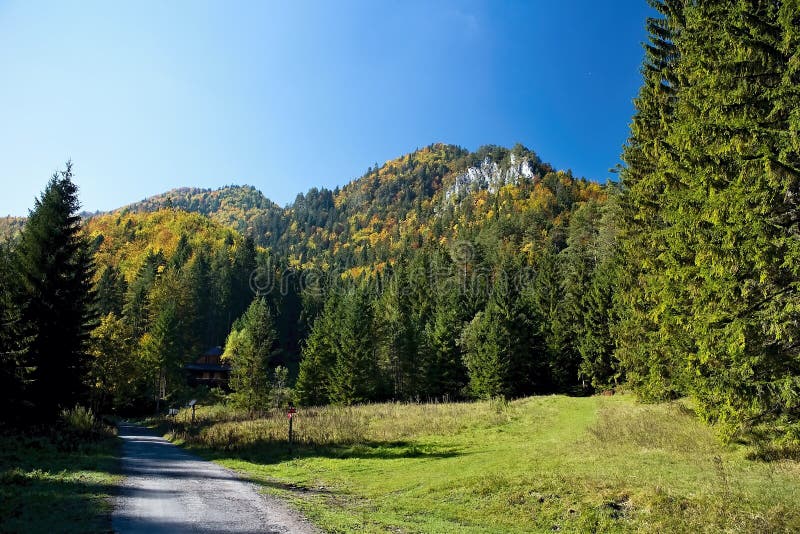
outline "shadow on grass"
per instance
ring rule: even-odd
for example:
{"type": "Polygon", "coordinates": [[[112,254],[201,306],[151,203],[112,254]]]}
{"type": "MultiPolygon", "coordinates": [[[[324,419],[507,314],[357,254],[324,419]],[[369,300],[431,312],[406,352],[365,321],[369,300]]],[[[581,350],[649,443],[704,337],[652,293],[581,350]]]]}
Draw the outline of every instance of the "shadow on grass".
{"type": "Polygon", "coordinates": [[[116,490],[116,484],[78,481],[74,479],[56,478],[34,478],[19,479],[13,484],[5,483],[0,486],[0,532],[99,532],[108,531],[110,527],[110,504],[107,500],[107,496],[113,495],[116,490]]]}
{"type": "Polygon", "coordinates": [[[355,444],[329,445],[295,445],[291,447],[285,442],[267,441],[256,442],[242,447],[230,450],[221,450],[189,444],[187,448],[211,460],[236,459],[262,464],[274,464],[297,459],[314,458],[322,458],[348,460],[352,459],[375,460],[424,459],[440,459],[457,457],[465,454],[453,448],[440,447],[429,445],[421,445],[406,441],[396,441],[386,442],[368,441],[355,444]]]}
{"type": "Polygon", "coordinates": [[[73,450],[65,450],[58,446],[59,442],[50,435],[0,435],[0,532],[109,532],[111,507],[109,497],[117,491],[114,476],[118,474],[118,441],[112,438],[79,446],[73,450]]]}
{"type": "Polygon", "coordinates": [[[796,445],[784,445],[762,444],[757,444],[755,450],[751,452],[747,456],[747,460],[766,462],[766,463],[782,461],[791,461],[800,462],[800,446],[796,445]]]}

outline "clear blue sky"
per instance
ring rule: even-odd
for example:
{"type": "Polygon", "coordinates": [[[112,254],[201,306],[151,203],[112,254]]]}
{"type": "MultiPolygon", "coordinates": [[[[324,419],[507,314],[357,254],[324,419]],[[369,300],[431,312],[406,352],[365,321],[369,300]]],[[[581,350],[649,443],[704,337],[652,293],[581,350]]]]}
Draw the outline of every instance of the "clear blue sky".
{"type": "Polygon", "coordinates": [[[650,13],[645,0],[597,1],[433,1],[161,2],[52,2],[0,0],[0,214],[25,215],[51,174],[72,157],[84,210],[108,210],[178,186],[218,187],[228,184],[253,184],[282,205],[313,186],[342,186],[371,166],[439,140],[475,150],[479,145],[524,143],[556,167],[605,182],[626,138],[640,79],[645,17],[650,13]]]}

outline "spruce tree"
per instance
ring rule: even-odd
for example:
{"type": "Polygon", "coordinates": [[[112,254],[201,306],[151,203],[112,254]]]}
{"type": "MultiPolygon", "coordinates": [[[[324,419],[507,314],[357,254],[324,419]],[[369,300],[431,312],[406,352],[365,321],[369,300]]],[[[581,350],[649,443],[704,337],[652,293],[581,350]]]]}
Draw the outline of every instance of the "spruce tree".
{"type": "Polygon", "coordinates": [[[542,339],[545,349],[544,360],[549,370],[548,377],[541,376],[542,387],[549,382],[549,389],[561,389],[572,381],[571,368],[575,366],[566,322],[563,316],[563,286],[560,279],[559,258],[553,246],[548,244],[534,267],[535,272],[527,298],[531,312],[537,319],[532,325],[533,335],[542,339]]]}
{"type": "Polygon", "coordinates": [[[28,383],[31,369],[27,367],[24,350],[26,343],[21,337],[22,333],[21,317],[17,299],[18,283],[10,261],[12,251],[8,243],[0,245],[0,400],[6,408],[1,412],[0,421],[11,421],[21,416],[21,408],[25,399],[25,388],[28,383]]]}
{"type": "Polygon", "coordinates": [[[665,262],[666,237],[671,230],[663,212],[664,205],[669,202],[670,191],[681,187],[675,175],[667,170],[664,164],[673,158],[676,148],[668,142],[669,128],[673,121],[678,96],[682,83],[677,73],[680,51],[676,42],[683,33],[685,22],[684,6],[682,0],[652,0],[651,4],[660,16],[648,19],[647,28],[649,35],[642,72],[644,83],[635,101],[636,112],[632,120],[631,133],[622,155],[625,165],[621,173],[622,185],[622,211],[621,252],[625,268],[620,279],[619,320],[613,328],[613,335],[616,340],[615,356],[630,383],[643,398],[654,400],[670,398],[681,395],[683,375],[679,361],[688,344],[687,336],[672,320],[674,310],[663,306],[660,293],[668,288],[663,283],[662,273],[669,267],[665,262]]]}
{"type": "Polygon", "coordinates": [[[256,297],[243,315],[234,326],[228,338],[223,356],[231,365],[231,377],[230,384],[237,405],[252,412],[262,412],[268,407],[270,390],[269,371],[269,359],[274,349],[277,338],[271,311],[264,297],[256,297]]]}
{"type": "Polygon", "coordinates": [[[303,348],[302,357],[295,389],[299,402],[304,405],[321,405],[330,402],[330,392],[331,374],[336,361],[338,350],[336,336],[336,324],[338,317],[338,297],[334,295],[326,301],[323,311],[313,324],[309,335],[303,348]]]}
{"type": "Polygon", "coordinates": [[[110,265],[104,268],[96,284],[95,291],[97,298],[96,308],[98,316],[103,316],[111,313],[121,317],[125,300],[125,295],[127,291],[127,284],[119,269],[110,265]]]}
{"type": "Polygon", "coordinates": [[[680,311],[681,325],[692,341],[683,364],[688,380],[687,389],[699,402],[700,413],[711,421],[722,423],[727,433],[745,429],[755,421],[784,420],[782,424],[800,424],[799,394],[800,352],[796,349],[800,277],[795,194],[800,177],[800,151],[796,113],[800,106],[797,60],[800,43],[798,3],[753,1],[729,2],[703,2],[686,8],[686,30],[678,41],[681,57],[678,72],[685,84],[678,96],[674,120],[667,139],[676,149],[676,155],[663,166],[680,180],[682,188],[670,191],[670,201],[662,210],[672,229],[666,242],[669,267],[665,272],[664,304],[680,311]]]}
{"type": "Polygon", "coordinates": [[[349,405],[374,400],[379,383],[375,354],[372,305],[369,289],[363,285],[348,290],[343,294],[335,335],[337,346],[336,360],[331,373],[330,392],[330,401],[335,404],[349,405]]]}
{"type": "Polygon", "coordinates": [[[76,402],[85,401],[87,392],[85,381],[88,336],[94,319],[93,315],[94,293],[91,286],[93,267],[89,244],[81,232],[77,186],[73,183],[72,164],[68,162],[64,171],[54,174],[30,213],[15,251],[15,269],[20,275],[21,318],[25,336],[29,338],[24,350],[27,366],[32,368],[31,385],[26,394],[39,416],[46,418],[54,417],[60,408],[74,406],[76,402]]]}
{"type": "Polygon", "coordinates": [[[377,311],[375,319],[377,338],[376,349],[380,358],[384,363],[387,373],[391,378],[391,393],[395,399],[408,399],[420,394],[422,385],[420,381],[421,369],[421,362],[419,358],[419,329],[415,323],[415,316],[418,310],[414,308],[412,283],[409,279],[408,268],[404,259],[400,259],[385,289],[376,304],[377,311]]]}
{"type": "Polygon", "coordinates": [[[797,242],[797,185],[800,181],[797,110],[800,106],[798,63],[798,1],[766,2],[753,0],[740,2],[657,3],[665,18],[652,28],[645,83],[638,101],[632,136],[625,153],[624,254],[629,267],[624,280],[627,307],[622,307],[617,354],[630,382],[645,397],[660,398],[689,393],[698,401],[698,412],[729,435],[760,423],[791,430],[800,420],[797,385],[800,368],[796,330],[798,318],[800,273],[797,242]]]}
{"type": "Polygon", "coordinates": [[[425,326],[423,347],[424,357],[424,379],[426,395],[436,398],[447,397],[452,399],[461,396],[467,383],[467,372],[463,362],[461,349],[458,343],[466,321],[464,306],[457,284],[453,283],[442,283],[437,294],[432,316],[425,326]]]}

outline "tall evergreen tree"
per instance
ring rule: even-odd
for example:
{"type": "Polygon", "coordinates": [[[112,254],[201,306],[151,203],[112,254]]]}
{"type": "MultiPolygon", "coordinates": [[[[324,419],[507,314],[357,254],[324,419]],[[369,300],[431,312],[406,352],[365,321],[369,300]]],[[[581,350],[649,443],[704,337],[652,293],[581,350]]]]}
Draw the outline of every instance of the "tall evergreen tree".
{"type": "Polygon", "coordinates": [[[666,17],[652,29],[646,81],[639,98],[632,136],[625,154],[625,260],[631,267],[626,283],[628,309],[616,330],[621,334],[617,354],[631,383],[646,397],[661,398],[690,392],[697,400],[700,413],[730,433],[757,423],[780,421],[787,429],[800,423],[800,405],[797,401],[800,360],[796,332],[800,272],[798,265],[796,192],[800,177],[797,110],[800,105],[798,70],[798,1],[668,2],[656,4],[666,17]]]}
{"type": "Polygon", "coordinates": [[[162,251],[157,252],[149,251],[130,285],[129,285],[123,309],[123,315],[132,329],[134,337],[139,338],[148,330],[149,308],[149,295],[160,273],[167,264],[162,251]]]}
{"type": "Polygon", "coordinates": [[[91,284],[93,267],[89,244],[81,232],[77,186],[73,183],[72,164],[68,162],[64,171],[54,174],[29,216],[15,251],[16,269],[21,278],[21,299],[22,323],[29,340],[25,348],[26,365],[33,368],[28,399],[41,417],[54,417],[60,407],[67,407],[86,399],[87,388],[84,380],[87,361],[86,351],[89,332],[94,318],[92,314],[94,295],[91,284]]]}
{"type": "Polygon", "coordinates": [[[467,383],[467,371],[463,362],[461,350],[458,342],[467,319],[463,302],[456,282],[453,279],[452,283],[441,283],[437,293],[437,297],[432,316],[425,326],[423,347],[424,355],[424,365],[423,374],[426,395],[436,398],[446,397],[457,398],[461,396],[467,383]]]}
{"type": "Polygon", "coordinates": [[[376,347],[379,357],[384,363],[387,373],[391,378],[392,387],[391,394],[395,399],[408,399],[420,394],[420,382],[421,362],[419,358],[419,329],[415,323],[415,311],[412,300],[412,285],[409,279],[408,268],[405,261],[401,258],[376,305],[377,310],[375,320],[377,339],[376,347]]]}
{"type": "Polygon", "coordinates": [[[25,388],[29,380],[31,369],[27,367],[24,350],[26,343],[22,336],[21,320],[17,297],[18,287],[18,281],[10,261],[12,253],[10,244],[0,244],[0,400],[6,408],[2,412],[0,420],[9,421],[17,418],[21,415],[21,408],[25,399],[25,388]]]}
{"type": "Polygon", "coordinates": [[[795,141],[799,131],[792,117],[800,105],[797,62],[800,39],[797,2],[772,2],[753,0],[730,4],[726,2],[703,2],[686,8],[686,30],[678,41],[681,57],[678,72],[684,82],[668,139],[678,153],[663,166],[680,180],[682,187],[671,191],[663,212],[672,229],[667,241],[669,268],[663,273],[668,290],[662,292],[664,304],[678,310],[682,325],[692,342],[683,364],[688,389],[699,401],[700,412],[711,421],[723,423],[728,432],[746,428],[751,422],[783,418],[791,425],[800,425],[800,356],[795,328],[800,316],[800,254],[797,247],[795,191],[800,180],[800,148],[795,141]]]}
{"type": "Polygon", "coordinates": [[[596,264],[591,274],[589,286],[581,296],[582,330],[577,346],[581,359],[579,375],[582,380],[588,380],[591,386],[596,389],[609,387],[622,380],[618,363],[614,357],[616,343],[612,331],[618,319],[619,281],[621,275],[619,234],[622,222],[621,217],[620,195],[617,187],[609,187],[609,198],[600,210],[593,248],[596,264]]]}
{"type": "Polygon", "coordinates": [[[545,346],[545,360],[549,369],[549,381],[551,389],[560,389],[572,384],[573,378],[571,371],[575,363],[568,327],[563,316],[563,286],[560,279],[559,258],[553,246],[547,245],[534,268],[535,274],[527,296],[532,315],[538,319],[532,325],[534,335],[541,337],[545,346]]]}
{"type": "Polygon", "coordinates": [[[264,411],[268,407],[270,390],[269,371],[269,359],[274,350],[277,339],[273,318],[265,297],[256,297],[241,318],[237,321],[228,338],[223,356],[231,365],[231,378],[230,385],[233,391],[236,404],[252,412],[264,411]]]}
{"type": "Polygon", "coordinates": [[[313,323],[304,347],[295,389],[300,403],[304,405],[321,405],[330,402],[330,394],[331,374],[337,358],[338,352],[336,325],[338,318],[339,297],[334,294],[328,298],[321,314],[313,323]]]}
{"type": "Polygon", "coordinates": [[[674,117],[678,94],[682,86],[677,70],[681,54],[677,44],[685,24],[684,2],[680,0],[652,0],[651,4],[660,16],[648,19],[649,42],[645,48],[645,59],[642,71],[644,83],[635,102],[636,110],[631,127],[631,133],[622,155],[625,165],[621,173],[623,186],[622,203],[623,226],[621,234],[623,263],[626,267],[620,280],[622,290],[619,308],[620,318],[613,330],[617,343],[615,355],[630,382],[642,397],[649,399],[671,398],[680,394],[683,380],[679,365],[675,363],[687,346],[687,336],[669,320],[674,310],[660,305],[661,275],[668,266],[664,263],[665,239],[670,229],[662,211],[670,190],[681,187],[675,175],[667,171],[664,164],[673,157],[676,148],[668,142],[668,132],[674,117]]]}
{"type": "Polygon", "coordinates": [[[97,312],[100,317],[111,313],[121,317],[125,300],[125,295],[127,291],[127,283],[118,268],[108,265],[102,271],[100,277],[96,283],[95,292],[97,296],[97,312]]]}
{"type": "Polygon", "coordinates": [[[379,383],[376,363],[373,324],[373,312],[369,289],[365,286],[359,286],[347,290],[343,295],[336,328],[337,356],[331,373],[330,394],[330,401],[335,404],[349,405],[374,400],[379,383]]]}

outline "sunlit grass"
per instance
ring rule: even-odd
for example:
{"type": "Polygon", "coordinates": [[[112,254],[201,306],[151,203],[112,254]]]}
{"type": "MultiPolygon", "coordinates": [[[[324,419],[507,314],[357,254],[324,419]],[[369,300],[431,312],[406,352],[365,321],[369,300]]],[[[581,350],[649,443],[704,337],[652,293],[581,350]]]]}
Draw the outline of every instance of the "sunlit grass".
{"type": "Polygon", "coordinates": [[[288,422],[284,413],[253,421],[223,407],[198,408],[196,428],[190,428],[186,411],[179,415],[173,438],[262,484],[266,490],[288,498],[327,531],[408,532],[654,531],[671,532],[787,532],[800,530],[798,461],[790,460],[767,462],[748,460],[753,450],[743,445],[721,445],[711,429],[699,423],[684,404],[642,405],[625,396],[582,398],[551,396],[514,401],[441,404],[385,404],[344,408],[329,407],[301,410],[294,421],[297,442],[291,452],[286,444],[288,422]]]}

